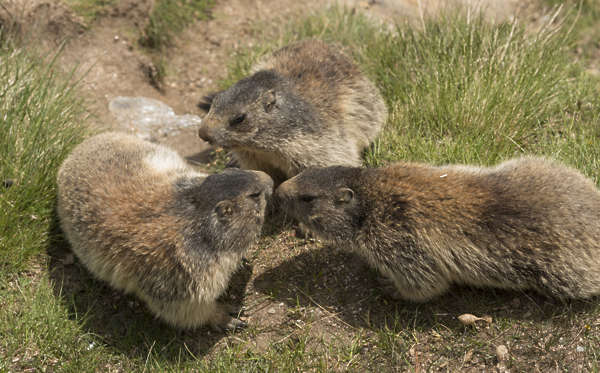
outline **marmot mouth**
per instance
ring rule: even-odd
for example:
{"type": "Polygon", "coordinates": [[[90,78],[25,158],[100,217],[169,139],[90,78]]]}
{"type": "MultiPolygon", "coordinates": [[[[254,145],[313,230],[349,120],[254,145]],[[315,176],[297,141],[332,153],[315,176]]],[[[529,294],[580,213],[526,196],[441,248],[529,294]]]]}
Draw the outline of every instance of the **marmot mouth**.
{"type": "Polygon", "coordinates": [[[316,235],[320,239],[326,241],[334,241],[335,237],[329,234],[328,233],[323,224],[323,217],[319,216],[308,217],[307,225],[310,229],[312,233],[316,235]]]}

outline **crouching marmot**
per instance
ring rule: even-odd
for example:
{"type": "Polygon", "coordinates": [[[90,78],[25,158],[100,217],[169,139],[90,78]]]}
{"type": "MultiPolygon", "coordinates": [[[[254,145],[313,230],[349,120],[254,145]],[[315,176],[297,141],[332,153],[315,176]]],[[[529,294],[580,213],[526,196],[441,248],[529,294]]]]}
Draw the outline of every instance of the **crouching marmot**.
{"type": "Polygon", "coordinates": [[[228,89],[208,98],[208,102],[200,106],[209,112],[202,121],[198,134],[202,139],[232,151],[241,168],[261,170],[271,175],[277,184],[295,175],[310,166],[328,166],[332,165],[361,166],[363,152],[379,133],[387,116],[387,108],[378,90],[356,65],[337,48],[317,40],[304,40],[287,46],[268,56],[252,68],[253,75],[239,81],[228,89]]]}
{"type": "Polygon", "coordinates": [[[275,193],[283,206],[319,238],[356,252],[393,281],[401,297],[414,301],[425,301],[442,293],[453,283],[514,289],[530,289],[559,298],[584,298],[600,294],[600,193],[592,182],[575,170],[545,159],[527,157],[508,161],[491,168],[480,168],[460,165],[436,167],[415,163],[401,163],[378,169],[335,167],[308,170],[282,184],[275,193]]]}
{"type": "Polygon", "coordinates": [[[221,174],[208,176],[191,170],[179,155],[170,149],[141,140],[133,136],[117,133],[107,133],[92,137],[76,147],[60,168],[58,175],[58,212],[62,228],[77,257],[95,276],[126,292],[135,294],[144,301],[154,314],[173,325],[184,328],[208,324],[218,327],[232,328],[244,324],[229,315],[225,306],[216,302],[217,297],[226,289],[231,275],[237,268],[244,253],[255,241],[263,225],[266,200],[271,194],[273,183],[269,176],[262,172],[227,170],[221,174]]]}

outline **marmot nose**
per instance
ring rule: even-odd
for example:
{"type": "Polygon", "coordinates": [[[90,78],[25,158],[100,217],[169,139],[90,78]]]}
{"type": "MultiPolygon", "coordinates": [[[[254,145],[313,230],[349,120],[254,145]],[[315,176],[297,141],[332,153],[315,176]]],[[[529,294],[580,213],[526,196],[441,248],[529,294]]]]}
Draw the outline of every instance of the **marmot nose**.
{"type": "Polygon", "coordinates": [[[198,135],[202,140],[206,141],[211,144],[213,143],[213,139],[210,135],[208,128],[203,126],[204,127],[200,127],[198,131],[198,135]]]}
{"type": "Polygon", "coordinates": [[[282,201],[290,201],[293,197],[294,188],[291,182],[284,182],[277,187],[275,191],[275,196],[276,200],[282,201]]]}

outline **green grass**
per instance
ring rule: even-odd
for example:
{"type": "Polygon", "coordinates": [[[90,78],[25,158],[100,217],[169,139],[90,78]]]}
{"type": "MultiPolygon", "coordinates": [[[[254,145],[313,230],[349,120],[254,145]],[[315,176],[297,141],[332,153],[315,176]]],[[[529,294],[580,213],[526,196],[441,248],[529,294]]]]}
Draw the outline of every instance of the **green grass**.
{"type": "Polygon", "coordinates": [[[166,48],[172,45],[173,39],[176,35],[184,30],[188,25],[197,20],[204,20],[208,19],[210,15],[210,11],[214,4],[214,0],[157,0],[154,4],[147,23],[138,42],[150,56],[152,63],[152,70],[148,76],[150,83],[160,91],[163,87],[164,80],[168,72],[167,59],[163,53],[166,48]]]}
{"type": "Polygon", "coordinates": [[[143,46],[153,50],[160,50],[170,45],[175,34],[179,33],[188,25],[195,20],[208,19],[210,8],[214,5],[214,0],[157,0],[155,3],[149,18],[149,22],[145,28],[142,36],[140,42],[143,46]]]}
{"type": "Polygon", "coordinates": [[[116,0],[64,0],[67,5],[74,11],[83,18],[89,24],[97,19],[100,14],[108,10],[109,7],[115,4],[116,0]]]}
{"type": "Polygon", "coordinates": [[[582,59],[584,64],[593,63],[596,68],[600,68],[600,63],[598,60],[600,56],[600,2],[593,0],[542,0],[541,5],[549,8],[563,6],[564,10],[566,14],[567,22],[572,28],[572,36],[574,41],[573,50],[578,58],[582,59]]]}
{"type": "Polygon", "coordinates": [[[47,231],[51,221],[54,204],[56,171],[64,158],[75,144],[81,140],[83,131],[84,110],[80,99],[75,91],[73,77],[58,80],[53,61],[41,61],[30,58],[24,52],[4,47],[0,50],[0,112],[2,116],[0,123],[0,179],[10,179],[15,182],[10,188],[0,188],[0,271],[11,271],[26,267],[29,258],[43,251],[48,243],[47,231]]]}
{"type": "Polygon", "coordinates": [[[0,314],[0,371],[25,371],[30,368],[39,371],[92,371],[101,367],[98,363],[112,361],[109,350],[83,329],[81,320],[72,320],[67,309],[61,303],[61,297],[54,294],[47,277],[43,274],[41,280],[23,276],[9,281],[4,277],[0,282],[1,309],[0,314]]]}

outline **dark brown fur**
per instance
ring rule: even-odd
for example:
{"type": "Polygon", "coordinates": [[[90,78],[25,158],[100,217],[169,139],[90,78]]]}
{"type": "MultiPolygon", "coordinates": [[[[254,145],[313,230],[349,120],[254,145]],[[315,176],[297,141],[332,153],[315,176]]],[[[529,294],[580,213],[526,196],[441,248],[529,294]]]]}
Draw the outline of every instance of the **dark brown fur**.
{"type": "Polygon", "coordinates": [[[354,63],[339,51],[339,47],[329,45],[317,40],[307,40],[289,45],[277,51],[254,66],[252,75],[238,82],[230,88],[207,98],[200,106],[209,109],[199,131],[200,137],[214,144],[231,150],[242,168],[262,170],[269,173],[277,183],[295,175],[308,167],[336,165],[359,166],[362,162],[362,153],[377,136],[387,116],[386,106],[376,87],[365,77],[354,63]]]}
{"type": "Polygon", "coordinates": [[[435,167],[423,164],[401,163],[386,168],[370,169],[335,167],[308,170],[282,184],[275,193],[283,206],[318,237],[357,252],[393,281],[401,297],[415,301],[426,301],[446,291],[452,283],[515,289],[530,289],[559,298],[585,298],[600,294],[600,193],[593,183],[575,170],[542,158],[520,158],[489,168],[462,166],[435,167]]]}
{"type": "Polygon", "coordinates": [[[192,171],[177,154],[171,150],[124,134],[107,133],[90,138],[76,148],[63,164],[58,175],[58,211],[62,227],[75,253],[84,265],[97,277],[108,282],[114,287],[138,295],[157,316],[176,326],[187,328],[208,323],[215,326],[233,327],[240,324],[239,320],[231,318],[216,299],[226,288],[231,274],[237,268],[242,256],[255,240],[263,224],[266,199],[271,194],[272,180],[262,172],[231,170],[218,175],[206,175],[192,171]]]}

